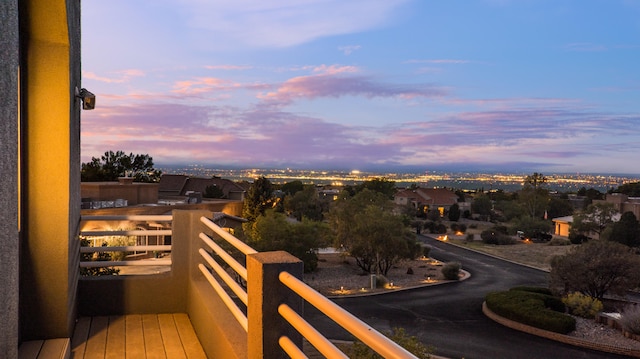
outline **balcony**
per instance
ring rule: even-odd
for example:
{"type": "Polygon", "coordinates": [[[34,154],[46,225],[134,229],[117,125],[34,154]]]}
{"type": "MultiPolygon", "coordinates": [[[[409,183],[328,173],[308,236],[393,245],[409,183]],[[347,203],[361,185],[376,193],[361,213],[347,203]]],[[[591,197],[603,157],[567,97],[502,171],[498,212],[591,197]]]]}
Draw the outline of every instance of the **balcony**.
{"type": "Polygon", "coordinates": [[[175,210],[171,216],[82,216],[82,223],[110,222],[113,228],[123,228],[122,222],[134,222],[130,227],[140,228],[142,223],[165,223],[165,229],[151,230],[80,231],[82,236],[170,236],[171,245],[156,241],[139,246],[97,247],[81,247],[81,253],[160,251],[165,254],[161,259],[151,258],[109,262],[81,260],[80,268],[115,266],[122,268],[155,268],[144,274],[80,277],[78,285],[78,320],[71,343],[72,358],[94,357],[94,353],[105,353],[104,358],[114,353],[119,358],[125,349],[128,356],[145,349],[148,357],[168,357],[251,358],[312,357],[347,358],[345,354],[302,318],[303,305],[312,305],[384,357],[413,358],[415,357],[302,282],[303,262],[285,252],[258,253],[212,221],[213,212],[198,210],[175,210]],[[166,270],[157,271],[158,266],[167,266],[166,270]]]}

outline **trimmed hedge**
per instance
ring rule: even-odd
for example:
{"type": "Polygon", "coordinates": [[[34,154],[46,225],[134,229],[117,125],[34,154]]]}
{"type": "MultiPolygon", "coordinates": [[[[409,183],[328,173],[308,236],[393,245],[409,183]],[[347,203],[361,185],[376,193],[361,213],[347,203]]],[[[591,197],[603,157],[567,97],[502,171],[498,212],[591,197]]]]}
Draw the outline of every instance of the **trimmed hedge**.
{"type": "Polygon", "coordinates": [[[512,290],[518,290],[522,291],[538,293],[547,295],[552,296],[553,294],[552,292],[549,288],[543,287],[523,286],[519,286],[509,289],[512,290]]]}
{"type": "Polygon", "coordinates": [[[508,319],[538,328],[563,334],[566,334],[575,330],[576,323],[574,318],[568,315],[564,314],[565,306],[560,299],[549,295],[523,290],[516,289],[507,291],[488,293],[485,299],[488,308],[497,314],[508,319]]]}

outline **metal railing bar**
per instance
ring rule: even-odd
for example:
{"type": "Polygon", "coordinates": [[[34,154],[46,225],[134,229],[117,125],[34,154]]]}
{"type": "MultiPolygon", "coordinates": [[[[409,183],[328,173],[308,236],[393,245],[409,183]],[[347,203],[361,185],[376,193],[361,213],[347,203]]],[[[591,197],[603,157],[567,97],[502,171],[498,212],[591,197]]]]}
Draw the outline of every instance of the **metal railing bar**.
{"type": "Polygon", "coordinates": [[[173,220],[173,215],[86,215],[81,217],[81,221],[112,221],[117,220],[140,221],[147,222],[151,221],[162,222],[169,222],[173,220]]]}
{"type": "Polygon", "coordinates": [[[202,216],[200,219],[208,228],[212,230],[226,241],[232,245],[245,255],[257,253],[257,251],[249,246],[245,243],[238,239],[234,236],[221,228],[208,218],[202,216]]]}
{"type": "Polygon", "coordinates": [[[172,247],[171,245],[143,245],[139,246],[117,246],[109,247],[111,246],[88,247],[80,247],[80,253],[92,253],[99,252],[97,253],[110,252],[118,252],[141,251],[171,251],[172,247]]]}
{"type": "Polygon", "coordinates": [[[156,266],[171,265],[172,263],[171,259],[156,259],[152,260],[143,260],[121,261],[80,261],[80,267],[85,268],[97,268],[101,267],[122,266],[156,266]]]}
{"type": "Polygon", "coordinates": [[[200,254],[203,258],[229,287],[238,297],[245,305],[248,305],[248,295],[246,291],[224,270],[206,250],[200,248],[199,251],[200,254]]]}
{"type": "Polygon", "coordinates": [[[245,280],[247,280],[247,269],[243,265],[238,262],[230,255],[216,243],[207,235],[203,233],[200,233],[199,236],[215,253],[221,257],[224,262],[225,262],[236,272],[245,280]]]}
{"type": "Polygon", "coordinates": [[[332,343],[312,326],[290,307],[285,304],[280,304],[278,311],[283,318],[288,322],[322,354],[327,358],[343,358],[348,359],[348,356],[341,351],[332,343]]]}
{"type": "Polygon", "coordinates": [[[290,338],[285,336],[281,336],[278,342],[280,346],[290,358],[295,359],[308,359],[304,352],[297,347],[290,338]]]}
{"type": "Polygon", "coordinates": [[[233,300],[213,276],[209,271],[207,267],[202,264],[199,264],[198,267],[213,288],[223,301],[232,314],[247,333],[248,331],[248,322],[247,318],[244,314],[238,307],[233,300]]]}
{"type": "Polygon", "coordinates": [[[89,237],[100,236],[172,236],[172,229],[166,230],[125,230],[103,231],[81,231],[80,235],[89,237]]]}
{"type": "Polygon", "coordinates": [[[320,294],[303,282],[289,273],[282,271],[279,275],[279,279],[282,283],[301,297],[326,315],[376,352],[386,358],[401,358],[413,359],[417,358],[405,349],[347,311],[320,294]]]}

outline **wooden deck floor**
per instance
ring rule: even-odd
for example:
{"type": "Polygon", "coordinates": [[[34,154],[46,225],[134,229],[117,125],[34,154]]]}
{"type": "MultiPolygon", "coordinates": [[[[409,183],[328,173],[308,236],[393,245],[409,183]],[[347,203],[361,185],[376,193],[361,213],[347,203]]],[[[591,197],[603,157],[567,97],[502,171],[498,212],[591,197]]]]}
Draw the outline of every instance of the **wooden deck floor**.
{"type": "Polygon", "coordinates": [[[176,314],[153,314],[93,317],[81,317],[76,325],[71,344],[72,351],[71,358],[80,359],[86,358],[113,359],[129,358],[134,359],[150,359],[161,358],[176,359],[185,358],[207,359],[187,315],[182,313],[176,314]]]}

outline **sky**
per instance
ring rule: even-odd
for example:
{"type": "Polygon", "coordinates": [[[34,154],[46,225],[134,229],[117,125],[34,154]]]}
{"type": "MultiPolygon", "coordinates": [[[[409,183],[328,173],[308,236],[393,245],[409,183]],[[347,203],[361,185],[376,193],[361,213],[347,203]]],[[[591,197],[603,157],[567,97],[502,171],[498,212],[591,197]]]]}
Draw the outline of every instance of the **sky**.
{"type": "Polygon", "coordinates": [[[640,0],[135,0],[83,0],[82,5],[82,85],[97,96],[95,111],[82,111],[81,153],[83,163],[110,150],[150,154],[157,167],[176,164],[195,164],[216,167],[378,170],[387,171],[498,171],[519,172],[640,174],[640,0]]]}

